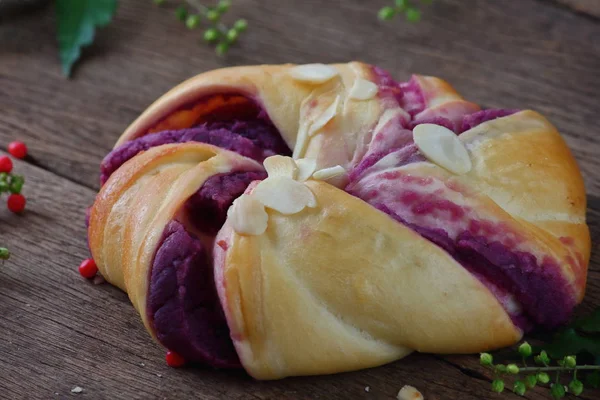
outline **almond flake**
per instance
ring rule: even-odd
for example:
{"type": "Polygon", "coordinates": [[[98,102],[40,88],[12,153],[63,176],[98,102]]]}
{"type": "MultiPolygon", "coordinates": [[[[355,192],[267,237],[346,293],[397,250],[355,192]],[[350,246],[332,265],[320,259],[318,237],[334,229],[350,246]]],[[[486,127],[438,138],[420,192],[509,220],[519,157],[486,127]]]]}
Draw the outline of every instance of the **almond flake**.
{"type": "Polygon", "coordinates": [[[299,81],[313,83],[318,84],[326,82],[338,75],[338,71],[334,68],[330,66],[322,64],[308,64],[304,65],[300,65],[292,68],[289,73],[294,79],[299,81]]]}
{"type": "Polygon", "coordinates": [[[328,122],[334,118],[337,113],[337,110],[340,99],[340,96],[338,95],[332,104],[320,115],[315,120],[311,126],[309,133],[309,137],[311,137],[325,126],[328,122]]]}
{"type": "Polygon", "coordinates": [[[378,90],[378,86],[374,83],[370,81],[365,79],[360,78],[355,80],[354,84],[349,94],[350,98],[358,100],[367,100],[373,98],[377,94],[378,90]]]}
{"type": "Polygon", "coordinates": [[[420,124],[415,127],[413,131],[413,138],[416,145],[424,156],[432,162],[456,174],[465,174],[469,172],[473,166],[467,150],[456,134],[448,128],[434,124],[420,124]]]}
{"type": "Polygon", "coordinates": [[[424,398],[422,394],[414,387],[409,385],[405,385],[399,392],[397,396],[397,400],[424,400],[424,398]]]}
{"type": "Polygon", "coordinates": [[[268,215],[265,210],[263,204],[251,195],[244,194],[235,200],[228,211],[228,218],[234,230],[238,233],[244,235],[260,235],[266,231],[268,220],[268,215]]]}
{"type": "Polygon", "coordinates": [[[338,165],[331,167],[322,169],[315,172],[312,177],[316,180],[327,180],[332,178],[338,176],[342,175],[346,173],[346,171],[342,166],[338,165]]]}
{"type": "Polygon", "coordinates": [[[300,158],[304,153],[306,149],[308,142],[308,131],[306,123],[302,123],[299,129],[294,148],[293,153],[293,158],[296,159],[300,158]]]}
{"type": "Polygon", "coordinates": [[[265,206],[286,215],[294,214],[300,212],[306,207],[316,207],[316,200],[311,190],[304,184],[288,178],[280,176],[274,177],[270,177],[259,183],[253,191],[252,195],[265,206]]]}
{"type": "Polygon", "coordinates": [[[263,163],[269,177],[274,176],[281,176],[288,177],[295,180],[298,170],[298,168],[295,161],[289,157],[278,155],[277,155],[266,158],[263,163]]]}
{"type": "Polygon", "coordinates": [[[298,168],[298,171],[296,179],[300,182],[304,182],[312,176],[316,169],[317,163],[315,159],[305,158],[295,160],[298,168]]]}

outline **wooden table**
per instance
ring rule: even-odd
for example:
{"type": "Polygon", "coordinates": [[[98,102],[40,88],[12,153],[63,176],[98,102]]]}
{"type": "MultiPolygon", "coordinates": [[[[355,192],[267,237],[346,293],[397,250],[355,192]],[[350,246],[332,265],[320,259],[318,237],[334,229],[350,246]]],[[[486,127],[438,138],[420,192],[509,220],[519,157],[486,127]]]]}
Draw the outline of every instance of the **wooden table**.
{"type": "MultiPolygon", "coordinates": [[[[361,60],[384,67],[403,80],[413,72],[436,75],[451,81],[466,97],[488,107],[532,108],[546,114],[564,135],[575,154],[585,176],[594,249],[584,310],[600,303],[600,107],[600,8],[597,0],[513,0],[493,1],[436,0],[421,23],[379,22],[374,14],[385,1],[237,0],[230,17],[246,17],[252,26],[226,58],[219,58],[206,46],[198,44],[200,31],[187,31],[170,13],[143,0],[123,0],[114,23],[98,33],[95,47],[87,50],[71,81],[63,79],[58,65],[52,8],[0,23],[0,147],[17,138],[27,142],[32,157],[15,165],[16,172],[26,176],[27,213],[18,217],[0,209],[0,244],[10,247],[14,257],[0,268],[0,399],[48,399],[72,397],[75,385],[84,389],[79,397],[92,399],[393,399],[405,383],[418,387],[428,399],[482,399],[491,397],[489,374],[479,366],[476,356],[440,356],[417,354],[384,367],[333,376],[289,379],[275,382],[254,382],[244,374],[200,369],[168,369],[162,349],[151,341],[126,295],[109,285],[92,285],[81,278],[75,268],[88,255],[84,223],[85,207],[91,204],[98,188],[98,165],[125,127],[154,99],[187,77],[218,67],[243,64],[361,60]]],[[[548,391],[536,389],[526,396],[531,399],[549,398],[548,391]]],[[[600,398],[600,392],[587,391],[583,399],[600,398]]],[[[507,392],[503,398],[518,397],[507,392]]]]}

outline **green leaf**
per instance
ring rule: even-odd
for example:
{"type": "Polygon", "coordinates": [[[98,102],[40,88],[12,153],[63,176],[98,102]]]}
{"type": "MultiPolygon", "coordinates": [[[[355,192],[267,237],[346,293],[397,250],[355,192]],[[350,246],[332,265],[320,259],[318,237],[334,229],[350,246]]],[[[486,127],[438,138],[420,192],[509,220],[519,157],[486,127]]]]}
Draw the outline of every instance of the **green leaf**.
{"type": "Polygon", "coordinates": [[[567,328],[556,335],[550,345],[545,346],[546,351],[555,359],[559,359],[569,355],[576,355],[582,352],[587,352],[595,356],[600,355],[600,337],[596,336],[582,336],[573,328],[567,328]]]}
{"type": "Polygon", "coordinates": [[[95,28],[107,25],[111,20],[117,8],[117,0],[56,0],[57,30],[57,35],[59,46],[60,57],[63,75],[70,76],[73,65],[79,58],[81,54],[81,48],[90,45],[94,41],[95,28]]]}
{"type": "Polygon", "coordinates": [[[576,321],[574,325],[575,326],[585,332],[590,333],[600,333],[600,307],[594,310],[591,314],[576,321]]]}

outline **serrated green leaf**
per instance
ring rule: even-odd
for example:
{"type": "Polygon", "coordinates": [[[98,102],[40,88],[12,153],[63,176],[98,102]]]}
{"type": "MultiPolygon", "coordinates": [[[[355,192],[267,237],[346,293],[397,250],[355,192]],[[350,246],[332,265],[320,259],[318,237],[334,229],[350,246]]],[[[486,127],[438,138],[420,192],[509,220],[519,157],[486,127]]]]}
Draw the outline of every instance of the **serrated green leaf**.
{"type": "Polygon", "coordinates": [[[546,351],[555,359],[559,359],[569,355],[576,355],[583,352],[586,352],[596,356],[600,355],[600,337],[596,336],[582,336],[573,328],[567,328],[556,335],[551,343],[545,347],[546,351]]]}
{"type": "Polygon", "coordinates": [[[81,54],[81,48],[93,43],[96,27],[101,27],[107,25],[111,20],[117,8],[117,0],[56,0],[57,30],[57,35],[59,46],[60,58],[64,75],[70,76],[73,65],[79,58],[81,54]]]}

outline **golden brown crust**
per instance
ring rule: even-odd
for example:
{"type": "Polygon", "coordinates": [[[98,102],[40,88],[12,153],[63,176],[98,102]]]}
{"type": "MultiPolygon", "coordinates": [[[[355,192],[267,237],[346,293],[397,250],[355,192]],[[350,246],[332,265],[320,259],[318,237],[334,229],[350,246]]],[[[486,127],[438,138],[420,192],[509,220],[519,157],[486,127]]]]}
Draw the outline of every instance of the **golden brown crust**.
{"type": "MultiPolygon", "coordinates": [[[[331,373],[379,365],[400,358],[413,350],[442,353],[478,352],[516,343],[522,334],[493,293],[442,249],[366,203],[324,182],[307,182],[317,199],[317,206],[289,216],[268,209],[269,223],[264,235],[249,236],[237,234],[227,222],[219,235],[214,252],[217,287],[241,362],[251,375],[262,380],[294,375],[331,373]]],[[[399,165],[379,163],[355,184],[356,189],[377,187],[377,175],[394,173],[415,178],[431,178],[439,185],[436,193],[468,211],[468,217],[494,222],[519,240],[515,249],[555,261],[578,303],[583,298],[591,245],[588,227],[585,222],[586,200],[582,177],[572,154],[554,127],[537,112],[524,111],[484,123],[459,135],[473,163],[469,174],[455,175],[428,160],[399,165]]],[[[424,120],[441,116],[454,123],[480,107],[463,99],[449,84],[435,77],[415,76],[421,88],[425,109],[412,117],[400,107],[393,95],[383,93],[359,101],[350,94],[358,79],[375,82],[379,79],[372,67],[359,63],[333,65],[339,75],[319,85],[296,80],[289,74],[294,65],[238,67],[208,72],[186,81],[157,100],[124,132],[117,145],[158,130],[189,127],[224,106],[249,106],[254,102],[263,107],[296,157],[315,158],[318,169],[339,165],[350,171],[369,152],[384,120],[424,120]],[[334,114],[321,125],[319,121],[333,109],[334,114]]],[[[257,163],[207,145],[188,143],[156,147],[133,158],[113,174],[98,196],[90,219],[90,247],[102,274],[111,282],[127,292],[146,324],[145,305],[150,264],[165,225],[207,177],[242,164],[247,168],[260,169],[257,163]]],[[[444,229],[457,230],[469,220],[449,222],[440,217],[438,222],[444,229]]],[[[342,188],[349,180],[341,179],[329,182],[342,188]]]]}

